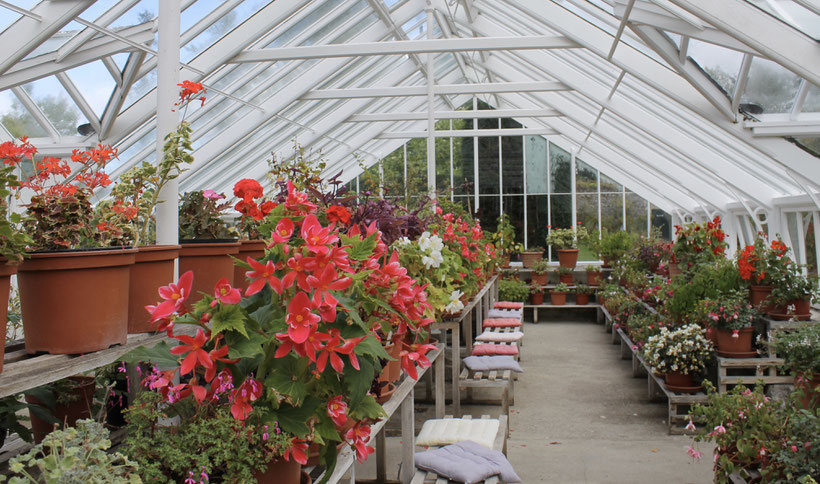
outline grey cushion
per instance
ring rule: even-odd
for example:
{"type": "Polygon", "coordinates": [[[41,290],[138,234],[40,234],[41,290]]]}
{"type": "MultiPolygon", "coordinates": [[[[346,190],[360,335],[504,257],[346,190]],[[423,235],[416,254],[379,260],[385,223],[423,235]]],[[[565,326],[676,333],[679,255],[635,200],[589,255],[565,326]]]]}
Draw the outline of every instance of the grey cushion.
{"type": "Polygon", "coordinates": [[[517,483],[522,481],[502,452],[486,448],[480,444],[470,441],[466,441],[429,451],[414,454],[417,467],[457,482],[468,483],[476,483],[495,475],[500,475],[502,481],[509,483],[517,483]]]}
{"type": "Polygon", "coordinates": [[[522,315],[522,311],[520,310],[494,309],[490,309],[488,313],[488,318],[510,318],[521,319],[522,315]]]}
{"type": "Polygon", "coordinates": [[[511,356],[501,356],[470,356],[463,359],[465,366],[472,371],[485,371],[498,370],[496,371],[510,370],[519,373],[523,373],[523,370],[518,362],[511,356]]]}

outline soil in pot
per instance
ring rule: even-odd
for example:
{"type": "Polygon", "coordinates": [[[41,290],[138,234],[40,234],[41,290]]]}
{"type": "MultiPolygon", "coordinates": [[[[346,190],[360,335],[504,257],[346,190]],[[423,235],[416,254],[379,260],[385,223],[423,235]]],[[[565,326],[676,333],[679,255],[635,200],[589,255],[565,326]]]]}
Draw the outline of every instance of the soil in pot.
{"type": "Polygon", "coordinates": [[[743,358],[756,356],[753,346],[754,336],[754,328],[750,326],[738,330],[737,335],[731,330],[716,330],[718,343],[718,355],[733,358],[743,358]]]}
{"type": "Polygon", "coordinates": [[[301,484],[302,480],[301,464],[292,459],[288,462],[283,458],[275,458],[270,461],[266,470],[261,472],[257,471],[253,476],[258,484],[301,484]]]}
{"type": "MultiPolygon", "coordinates": [[[[265,255],[266,241],[262,240],[242,240],[236,257],[243,262],[246,262],[247,257],[257,260],[261,258],[265,255]]],[[[235,264],[233,282],[234,287],[239,288],[243,293],[250,283],[245,274],[248,270],[241,266],[235,264]]]]}
{"type": "Polygon", "coordinates": [[[125,344],[127,339],[128,308],[130,269],[134,262],[137,249],[110,249],[105,250],[34,253],[18,267],[18,283],[21,301],[26,350],[29,354],[43,351],[55,354],[71,354],[88,353],[104,349],[115,344],[125,344]]]}
{"type": "Polygon", "coordinates": [[[551,305],[566,305],[566,300],[567,292],[557,292],[553,291],[550,294],[551,305]]]}
{"type": "Polygon", "coordinates": [[[179,255],[180,245],[153,245],[138,248],[134,264],[130,269],[128,323],[128,334],[135,334],[151,332],[155,329],[144,306],[156,304],[159,300],[158,288],[174,281],[174,261],[179,255]]]}
{"type": "MultiPolygon", "coordinates": [[[[197,295],[201,292],[208,294],[213,294],[216,283],[224,277],[232,286],[234,282],[234,273],[235,269],[234,262],[230,256],[237,256],[241,242],[232,240],[224,241],[181,241],[182,247],[180,251],[179,262],[179,273],[183,274],[191,269],[194,274],[192,293],[197,295]]],[[[196,301],[201,298],[195,296],[191,302],[196,301]]]]}
{"type": "MultiPolygon", "coordinates": [[[[53,414],[61,425],[73,426],[77,420],[91,417],[91,410],[93,402],[95,387],[95,382],[92,377],[76,376],[69,378],[74,384],[69,396],[64,403],[56,402],[53,414]]],[[[42,419],[34,412],[30,411],[32,433],[35,443],[40,443],[46,435],[53,431],[53,425],[47,421],[42,419]]],[[[39,405],[47,412],[52,412],[48,407],[33,395],[25,395],[26,403],[39,405]]],[[[53,395],[56,400],[57,395],[53,395]]]]}
{"type": "Polygon", "coordinates": [[[577,263],[579,253],[579,249],[558,249],[557,252],[560,266],[574,269],[577,263]]]}
{"type": "MultiPolygon", "coordinates": [[[[4,308],[8,308],[8,302],[10,290],[10,277],[17,272],[17,266],[6,264],[7,260],[0,256],[0,307],[4,308]]],[[[0,311],[0,329],[2,329],[2,334],[6,335],[7,315],[7,311],[5,310],[0,311]]],[[[0,347],[0,372],[2,372],[3,366],[3,361],[5,354],[5,344],[0,347]]]]}
{"type": "Polygon", "coordinates": [[[541,285],[542,286],[547,284],[548,274],[546,273],[540,274],[536,273],[532,273],[531,280],[533,284],[541,285]]]}
{"type": "Polygon", "coordinates": [[[597,286],[601,284],[601,280],[602,276],[601,272],[595,271],[587,271],[587,284],[591,286],[597,286]]]}
{"type": "Polygon", "coordinates": [[[590,296],[589,294],[576,294],[576,304],[581,305],[585,305],[589,304],[589,300],[590,296]]]}

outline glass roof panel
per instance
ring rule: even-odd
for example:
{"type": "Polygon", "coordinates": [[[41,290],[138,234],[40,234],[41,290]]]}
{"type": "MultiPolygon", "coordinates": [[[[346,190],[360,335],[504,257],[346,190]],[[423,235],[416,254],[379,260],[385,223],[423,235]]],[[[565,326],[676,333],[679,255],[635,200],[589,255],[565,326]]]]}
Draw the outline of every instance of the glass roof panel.
{"type": "Polygon", "coordinates": [[[803,112],[820,112],[820,88],[813,84],[809,84],[808,92],[803,104],[802,109],[803,112]]]}
{"type": "Polygon", "coordinates": [[[0,91],[0,122],[11,135],[15,138],[19,138],[24,136],[33,137],[43,137],[48,135],[45,131],[11,91],[0,91]]]}
{"type": "Polygon", "coordinates": [[[746,87],[741,99],[741,103],[750,103],[760,105],[765,113],[780,113],[789,112],[793,105],[801,80],[796,74],[771,61],[757,57],[754,57],[750,71],[746,87]]]}
{"type": "Polygon", "coordinates": [[[110,26],[111,28],[132,26],[151,21],[158,15],[158,4],[159,0],[140,0],[140,2],[135,5],[130,9],[114,21],[110,26]]]}
{"type": "Polygon", "coordinates": [[[40,109],[60,134],[66,136],[78,136],[77,126],[89,122],[80,111],[58,80],[53,75],[28,84],[25,88],[40,109]]]}
{"type": "Polygon", "coordinates": [[[695,39],[690,39],[687,55],[697,62],[699,66],[721,86],[725,92],[731,95],[737,83],[737,79],[742,62],[743,56],[740,52],[695,39]]]}
{"type": "Polygon", "coordinates": [[[101,61],[96,61],[91,63],[79,66],[66,72],[73,82],[81,92],[85,99],[97,115],[101,116],[105,108],[116,85],[116,83],[105,66],[101,61]]]}
{"type": "Polygon", "coordinates": [[[157,81],[157,70],[154,68],[136,81],[129,91],[124,104],[126,108],[141,98],[146,94],[156,87],[157,81]]]}
{"type": "Polygon", "coordinates": [[[780,20],[806,35],[811,37],[816,40],[820,40],[820,17],[792,0],[745,0],[774,17],[780,20]]]}

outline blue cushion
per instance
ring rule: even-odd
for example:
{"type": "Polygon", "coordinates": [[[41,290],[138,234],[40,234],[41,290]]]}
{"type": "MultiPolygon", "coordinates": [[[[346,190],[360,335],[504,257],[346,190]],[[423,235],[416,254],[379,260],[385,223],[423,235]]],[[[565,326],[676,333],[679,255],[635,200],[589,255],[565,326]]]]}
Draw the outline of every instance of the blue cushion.
{"type": "Polygon", "coordinates": [[[466,441],[433,450],[414,454],[417,468],[433,472],[439,476],[448,478],[453,481],[467,483],[477,483],[495,475],[500,475],[501,480],[508,483],[517,483],[521,481],[504,454],[498,451],[489,449],[482,445],[471,441],[466,441]]]}

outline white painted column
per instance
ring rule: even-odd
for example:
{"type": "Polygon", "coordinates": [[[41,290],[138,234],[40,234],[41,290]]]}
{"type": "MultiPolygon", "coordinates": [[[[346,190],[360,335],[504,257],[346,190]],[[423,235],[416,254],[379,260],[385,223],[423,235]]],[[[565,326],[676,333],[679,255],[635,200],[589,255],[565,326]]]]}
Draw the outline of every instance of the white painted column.
{"type": "MultiPolygon", "coordinates": [[[[427,85],[427,166],[428,190],[429,196],[432,198],[436,196],[436,159],[435,146],[434,91],[435,80],[434,73],[434,54],[429,51],[426,55],[427,85]]],[[[431,0],[427,0],[426,5],[426,22],[427,38],[432,40],[433,24],[433,18],[434,12],[431,0]]]]}
{"type": "MultiPolygon", "coordinates": [[[[157,98],[157,119],[156,123],[157,139],[157,163],[162,159],[164,139],[167,134],[175,130],[179,122],[179,115],[174,105],[178,97],[180,37],[180,12],[181,0],[164,0],[159,2],[158,27],[157,98]]],[[[157,244],[178,244],[178,178],[168,182],[160,193],[156,216],[157,232],[157,244]]]]}
{"type": "Polygon", "coordinates": [[[571,170],[570,174],[571,188],[571,208],[572,214],[571,220],[573,232],[577,231],[577,201],[576,178],[576,158],[579,148],[572,151],[571,156],[571,170]]]}

